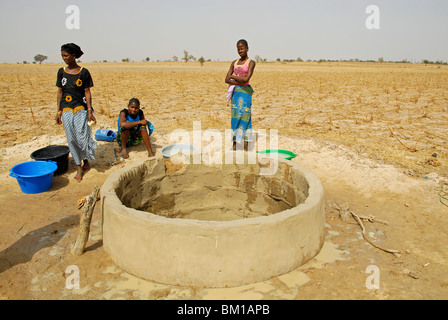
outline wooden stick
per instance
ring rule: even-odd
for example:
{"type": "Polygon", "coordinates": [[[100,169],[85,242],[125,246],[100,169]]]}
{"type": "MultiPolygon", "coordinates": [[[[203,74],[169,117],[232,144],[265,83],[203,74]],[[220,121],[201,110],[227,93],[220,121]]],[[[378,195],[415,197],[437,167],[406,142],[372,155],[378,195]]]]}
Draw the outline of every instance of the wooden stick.
{"type": "Polygon", "coordinates": [[[366,231],[364,225],[361,220],[364,219],[364,220],[368,220],[370,222],[376,221],[385,224],[389,224],[385,221],[378,220],[373,217],[374,216],[366,217],[361,217],[357,215],[353,212],[349,210],[347,205],[343,208],[336,204],[337,205],[329,205],[332,207],[340,211],[341,212],[345,211],[347,215],[348,213],[352,215],[352,216],[361,228],[362,230],[362,235],[365,240],[371,245],[376,248],[386,252],[391,253],[397,256],[402,252],[398,250],[383,248],[375,244],[367,238],[366,231]]]}
{"type": "Polygon", "coordinates": [[[402,253],[398,250],[395,250],[391,249],[383,248],[375,244],[367,238],[365,228],[361,220],[356,214],[351,211],[350,212],[351,214],[358,223],[362,230],[362,234],[364,239],[371,245],[376,248],[386,252],[391,253],[396,255],[402,253]]]}
{"type": "Polygon", "coordinates": [[[270,194],[268,194],[268,196],[277,201],[281,201],[288,205],[288,206],[292,207],[294,206],[287,201],[287,200],[277,196],[270,194]]]}
{"type": "Polygon", "coordinates": [[[388,225],[388,222],[386,221],[381,220],[377,219],[373,216],[367,216],[369,217],[361,216],[357,216],[362,220],[366,220],[372,223],[375,222],[382,223],[380,224],[388,225]]]}
{"type": "Polygon", "coordinates": [[[393,132],[390,126],[388,124],[388,127],[393,137],[395,137],[400,144],[401,144],[410,151],[413,152],[417,152],[417,149],[413,147],[409,147],[407,146],[402,142],[400,140],[393,132]]]}
{"type": "Polygon", "coordinates": [[[31,105],[29,105],[31,112],[33,123],[34,124],[36,124],[36,121],[33,110],[31,105]]]}
{"type": "Polygon", "coordinates": [[[90,229],[90,225],[94,208],[96,203],[98,200],[98,195],[100,190],[98,186],[95,186],[92,195],[88,196],[85,204],[83,210],[80,221],[79,233],[76,242],[73,244],[71,252],[74,255],[79,256],[83,254],[88,240],[90,229]]]}

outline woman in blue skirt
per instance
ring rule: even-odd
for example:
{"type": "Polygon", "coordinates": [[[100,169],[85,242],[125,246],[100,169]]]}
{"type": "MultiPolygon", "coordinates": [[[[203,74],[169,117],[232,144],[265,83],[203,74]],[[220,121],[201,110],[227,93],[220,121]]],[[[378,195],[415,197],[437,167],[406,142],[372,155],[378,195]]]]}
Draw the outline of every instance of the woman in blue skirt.
{"type": "Polygon", "coordinates": [[[240,144],[244,140],[244,149],[248,151],[248,144],[252,139],[251,107],[252,105],[252,95],[254,91],[249,83],[250,80],[253,74],[256,63],[248,57],[248,51],[249,49],[247,41],[242,39],[237,42],[237,49],[240,59],[233,61],[226,76],[225,81],[229,86],[228,95],[228,99],[231,100],[231,124],[233,140],[233,149],[236,150],[236,143],[240,144]]]}

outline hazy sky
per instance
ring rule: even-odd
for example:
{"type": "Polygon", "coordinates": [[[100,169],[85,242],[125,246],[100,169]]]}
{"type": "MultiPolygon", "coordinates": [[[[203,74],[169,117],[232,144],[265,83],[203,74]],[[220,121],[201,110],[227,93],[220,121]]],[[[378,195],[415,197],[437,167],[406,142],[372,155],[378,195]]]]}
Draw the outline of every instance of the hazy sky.
{"type": "Polygon", "coordinates": [[[85,53],[81,60],[85,62],[108,60],[119,61],[124,58],[140,61],[148,57],[152,60],[168,60],[175,56],[182,57],[184,49],[197,58],[227,61],[237,58],[236,41],[244,37],[249,43],[249,57],[257,55],[268,60],[283,59],[343,59],[358,58],[364,60],[382,58],[395,61],[406,59],[417,63],[424,59],[448,61],[448,0],[311,0],[245,0],[164,0],[160,1],[146,0],[13,0],[0,0],[0,63],[32,62],[36,54],[48,55],[48,62],[62,62],[60,55],[60,45],[70,42],[78,43],[85,53]],[[76,5],[79,9],[80,28],[69,30],[65,21],[72,16],[65,9],[70,5],[76,5]],[[365,24],[371,14],[365,12],[368,5],[376,5],[379,10],[379,29],[368,29],[365,24]]]}

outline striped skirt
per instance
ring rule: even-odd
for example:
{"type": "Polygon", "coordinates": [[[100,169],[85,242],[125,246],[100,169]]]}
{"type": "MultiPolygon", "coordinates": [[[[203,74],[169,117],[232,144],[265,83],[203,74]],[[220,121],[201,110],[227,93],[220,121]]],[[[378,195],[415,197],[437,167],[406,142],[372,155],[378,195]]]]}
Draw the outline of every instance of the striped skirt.
{"type": "Polygon", "coordinates": [[[94,151],[97,145],[91,136],[91,128],[88,124],[88,116],[86,110],[81,110],[74,113],[70,111],[66,111],[62,113],[62,119],[70,152],[76,164],[77,165],[81,165],[83,160],[95,160],[94,151]]]}

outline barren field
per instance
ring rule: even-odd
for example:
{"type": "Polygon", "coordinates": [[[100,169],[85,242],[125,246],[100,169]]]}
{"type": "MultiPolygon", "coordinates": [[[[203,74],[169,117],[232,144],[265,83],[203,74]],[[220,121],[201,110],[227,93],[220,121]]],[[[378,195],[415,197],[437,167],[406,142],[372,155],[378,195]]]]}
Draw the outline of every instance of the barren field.
{"type": "MultiPolygon", "coordinates": [[[[446,142],[448,113],[448,67],[385,63],[334,63],[259,63],[251,83],[256,91],[254,97],[253,123],[260,129],[277,128],[281,134],[315,138],[343,143],[360,153],[364,153],[379,160],[399,164],[424,174],[429,170],[442,174],[447,172],[447,147],[446,142]],[[441,166],[427,167],[427,161],[436,152],[441,166]]],[[[138,97],[160,132],[177,128],[192,129],[193,120],[201,121],[203,129],[211,128],[224,129],[228,127],[229,117],[224,94],[226,89],[223,76],[230,63],[206,62],[202,68],[199,63],[106,63],[85,65],[94,76],[94,107],[100,119],[100,125],[114,128],[119,111],[126,106],[129,98],[138,97]]],[[[45,134],[63,134],[63,129],[53,125],[56,95],[55,74],[60,65],[46,64],[42,65],[0,65],[0,79],[1,107],[0,147],[7,147],[28,141],[33,137],[45,134]]]]}
{"type": "MultiPolygon", "coordinates": [[[[325,188],[327,208],[327,240],[320,254],[310,262],[295,271],[257,284],[220,289],[176,287],[138,279],[116,267],[102,247],[100,228],[101,211],[96,205],[87,252],[78,258],[70,255],[70,246],[77,238],[79,220],[78,199],[91,193],[95,184],[101,186],[109,174],[120,167],[146,157],[143,145],[130,150],[130,158],[115,166],[109,164],[115,160],[112,143],[99,142],[94,167],[79,184],[74,181],[75,167],[71,160],[68,173],[54,178],[52,187],[48,192],[29,196],[21,192],[16,181],[7,175],[13,165],[29,160],[33,151],[50,144],[66,144],[63,127],[55,125],[56,103],[56,73],[61,64],[23,65],[0,65],[0,222],[0,299],[298,299],[448,299],[448,248],[447,206],[442,203],[448,181],[448,66],[387,63],[257,63],[251,83],[254,89],[252,119],[254,129],[279,129],[279,148],[295,152],[298,156],[293,160],[311,169],[321,180],[325,188]],[[355,220],[343,221],[336,207],[344,204],[359,215],[376,217],[378,221],[366,222],[367,234],[379,246],[397,249],[401,254],[394,255],[372,246],[363,239],[360,227],[355,220]],[[81,289],[66,289],[66,267],[76,265],[80,270],[81,289]],[[373,265],[380,269],[380,289],[366,288],[366,268],[373,265]]],[[[170,143],[169,134],[175,129],[193,130],[193,121],[201,121],[201,130],[212,129],[224,130],[230,126],[230,111],[225,98],[227,86],[224,81],[230,62],[206,62],[202,68],[199,63],[151,63],[110,63],[80,64],[91,71],[94,83],[92,103],[99,123],[92,129],[105,128],[115,130],[118,114],[132,97],[140,98],[146,116],[156,128],[151,141],[158,155],[163,146],[170,143]]]]}

